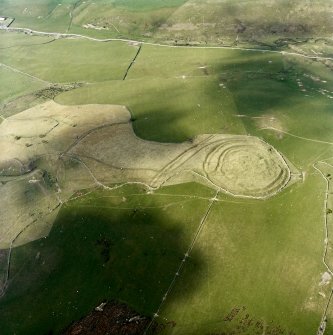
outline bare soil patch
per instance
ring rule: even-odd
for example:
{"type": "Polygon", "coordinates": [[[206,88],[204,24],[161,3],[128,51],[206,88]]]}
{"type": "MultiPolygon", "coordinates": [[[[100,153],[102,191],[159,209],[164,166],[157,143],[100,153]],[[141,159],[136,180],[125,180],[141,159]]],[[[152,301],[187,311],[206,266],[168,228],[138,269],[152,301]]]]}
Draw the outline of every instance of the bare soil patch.
{"type": "MultiPolygon", "coordinates": [[[[105,304],[102,304],[85,317],[80,320],[75,322],[66,330],[61,335],[106,335],[104,334],[113,335],[142,335],[147,327],[151,323],[151,318],[141,315],[126,305],[112,301],[105,304]]],[[[158,325],[155,321],[150,329],[150,334],[157,334],[158,325]]]]}

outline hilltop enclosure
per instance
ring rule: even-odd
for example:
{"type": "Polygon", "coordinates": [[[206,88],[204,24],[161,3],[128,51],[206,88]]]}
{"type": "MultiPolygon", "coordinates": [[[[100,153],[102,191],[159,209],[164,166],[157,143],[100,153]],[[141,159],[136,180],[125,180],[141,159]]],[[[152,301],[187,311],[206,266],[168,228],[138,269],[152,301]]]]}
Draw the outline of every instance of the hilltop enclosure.
{"type": "Polygon", "coordinates": [[[0,33],[0,76],[0,313],[1,335],[64,334],[77,329],[107,315],[114,321],[108,326],[117,335],[140,329],[141,334],[184,335],[194,334],[213,335],[312,335],[319,331],[326,335],[333,331],[332,284],[333,272],[332,235],[333,80],[332,5],[326,1],[308,1],[154,0],[18,1],[0,0],[0,15],[14,19],[9,28],[2,26],[0,33]]]}

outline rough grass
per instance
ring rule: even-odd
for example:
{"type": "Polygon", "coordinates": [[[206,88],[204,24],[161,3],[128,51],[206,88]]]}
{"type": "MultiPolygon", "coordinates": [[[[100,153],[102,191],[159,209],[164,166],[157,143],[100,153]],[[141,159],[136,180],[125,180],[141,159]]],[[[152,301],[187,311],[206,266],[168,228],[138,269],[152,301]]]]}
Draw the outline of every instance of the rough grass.
{"type": "MultiPolygon", "coordinates": [[[[14,250],[11,271],[12,276],[10,293],[1,301],[0,313],[3,335],[15,332],[19,334],[42,334],[52,331],[56,334],[73,320],[79,318],[96,306],[104,299],[117,299],[126,302],[140,312],[146,314],[152,314],[156,309],[162,296],[170,283],[205,210],[208,201],[188,198],[173,198],[173,187],[161,190],[172,195],[150,196],[137,187],[126,187],[112,193],[99,191],[85,198],[68,204],[62,211],[49,237],[14,250]],[[23,320],[18,317],[23,314],[27,316],[23,320]]],[[[208,197],[212,196],[212,192],[203,187],[190,185],[181,187],[181,193],[191,195],[195,192],[208,197]]],[[[200,254],[193,253],[190,263],[196,264],[196,271],[200,271],[200,254]]],[[[194,290],[196,283],[189,278],[194,290]]]]}
{"type": "MultiPolygon", "coordinates": [[[[138,49],[121,42],[106,43],[106,44],[89,41],[79,40],[56,40],[46,45],[45,44],[30,46],[25,45],[4,49],[1,51],[0,61],[15,68],[44,80],[57,83],[62,82],[92,82],[119,79],[122,79],[129,64],[138,49]]],[[[30,43],[34,43],[33,36],[30,43]]]]}
{"type": "MultiPolygon", "coordinates": [[[[189,244],[213,194],[209,190],[194,184],[166,187],[151,195],[147,195],[136,187],[128,187],[111,192],[100,191],[70,203],[63,209],[49,237],[14,250],[13,257],[11,289],[2,302],[0,317],[4,326],[4,334],[15,332],[29,334],[48,332],[52,330],[56,333],[74,319],[78,319],[106,298],[115,298],[125,301],[142,313],[154,314],[189,244]],[[14,321],[24,312],[25,305],[29,308],[25,313],[28,317],[18,322],[14,321]],[[195,199],[197,195],[206,199],[195,199]]],[[[321,185],[320,176],[313,176],[305,184],[299,185],[269,201],[257,202],[245,200],[235,203],[233,198],[220,196],[221,202],[216,202],[191,255],[161,311],[159,321],[163,322],[165,317],[177,323],[174,329],[167,328],[166,334],[188,334],[233,331],[247,314],[256,322],[268,325],[269,329],[277,327],[296,334],[311,334],[316,330],[325,301],[318,293],[319,290],[328,294],[329,287],[319,287],[321,274],[324,270],[319,260],[322,253],[322,229],[312,222],[321,222],[322,195],[315,192],[321,185]],[[233,309],[244,306],[246,310],[239,313],[231,322],[223,321],[233,309]],[[305,204],[303,196],[305,192],[309,195],[305,204]]],[[[247,328],[247,334],[256,334],[254,325],[247,328]]]]}
{"type": "Polygon", "coordinates": [[[122,37],[155,40],[182,43],[191,43],[229,45],[235,43],[242,45],[253,45],[266,48],[289,48],[288,44],[299,45],[297,43],[319,38],[330,38],[332,29],[332,9],[329,2],[322,0],[317,0],[309,3],[299,0],[286,1],[276,0],[268,2],[263,0],[253,1],[222,1],[216,0],[205,2],[194,0],[146,0],[142,1],[128,0],[100,1],[49,0],[45,1],[15,1],[3,0],[0,4],[1,11],[5,14],[16,18],[13,26],[23,26],[50,31],[66,32],[68,30],[74,32],[85,32],[97,36],[122,37]],[[86,29],[82,27],[87,24],[94,24],[107,30],[86,29]]]}
{"type": "Polygon", "coordinates": [[[56,211],[60,204],[61,200],[66,201],[77,190],[88,186],[93,180],[81,164],[74,171],[78,178],[73,188],[70,168],[63,174],[63,163],[58,155],[62,152],[66,154],[70,145],[76,141],[78,137],[83,136],[91,130],[104,124],[111,124],[119,122],[127,122],[130,114],[120,106],[80,106],[67,108],[52,102],[48,102],[6,119],[0,126],[2,136],[0,143],[2,153],[0,167],[2,179],[1,187],[3,208],[0,223],[0,248],[8,248],[14,241],[16,246],[38,238],[50,227],[51,222],[43,222],[48,213],[56,211]],[[59,182],[61,186],[61,195],[57,195],[57,186],[59,182]]]}
{"type": "MultiPolygon", "coordinates": [[[[160,314],[161,318],[173,319],[178,323],[174,332],[168,331],[164,334],[206,334],[236,331],[237,326],[244,326],[244,334],[257,334],[256,321],[267,325],[270,330],[279,325],[288,334],[311,334],[316,332],[326,300],[319,296],[318,291],[329,293],[329,287],[318,287],[322,275],[325,270],[321,263],[323,234],[322,209],[323,196],[316,191],[323,185],[320,176],[313,176],[304,184],[299,184],[274,198],[264,202],[243,201],[236,203],[233,198],[222,197],[225,202],[215,203],[197,244],[195,249],[202,257],[203,264],[200,276],[196,276],[197,287],[196,294],[188,294],[184,299],[176,300],[177,295],[182,296],[187,290],[187,280],[179,277],[170,301],[160,314]],[[231,321],[222,321],[235,308],[239,308],[241,312],[231,321]],[[253,320],[251,326],[239,322],[249,314],[247,321],[253,320]],[[308,195],[305,201],[304,194],[308,195]],[[242,310],[243,305],[247,310],[242,310]]],[[[193,271],[193,267],[190,265],[185,267],[184,273],[193,271]]]]}
{"type": "Polygon", "coordinates": [[[113,6],[126,8],[132,10],[144,11],[161,8],[171,7],[175,7],[181,5],[187,1],[185,0],[167,0],[169,1],[161,0],[144,0],[139,2],[134,0],[113,0],[111,2],[113,6]]]}
{"type": "Polygon", "coordinates": [[[243,50],[221,49],[190,48],[184,47],[163,47],[148,45],[144,45],[137,60],[130,73],[129,78],[154,77],[162,77],[166,78],[171,77],[205,77],[213,75],[219,75],[221,79],[228,78],[228,74],[237,78],[237,74],[256,72],[263,73],[275,73],[281,71],[285,68],[284,59],[279,54],[258,52],[254,52],[243,50]]]}
{"type": "Polygon", "coordinates": [[[25,34],[17,33],[10,33],[1,30],[0,33],[1,38],[0,41],[0,46],[1,50],[4,49],[11,48],[17,46],[27,46],[32,47],[35,45],[43,44],[54,39],[49,37],[43,36],[26,36],[25,34]]]}
{"type": "MultiPolygon", "coordinates": [[[[200,133],[234,133],[261,136],[288,157],[305,175],[304,183],[298,183],[276,197],[264,202],[238,201],[232,198],[220,197],[228,202],[215,204],[188,265],[162,310],[161,316],[177,322],[173,334],[195,334],[236,330],[241,319],[248,313],[249,318],[276,325],[302,335],[315,334],[325,302],[319,294],[319,290],[328,290],[318,286],[322,274],[325,270],[321,263],[324,236],[323,227],[324,182],[311,166],[315,161],[333,156],[332,145],[312,141],[313,139],[332,142],[332,100],[318,90],[323,88],[331,90],[333,74],[323,65],[285,56],[237,51],[206,51],[194,49],[169,49],[144,46],[126,81],[107,81],[60,95],[56,101],[68,104],[87,103],[115,103],[130,106],[136,133],[143,138],[176,142],[200,133]],[[260,130],[258,120],[252,117],[274,116],[283,130],[308,139],[301,139],[271,130],[260,130]],[[222,321],[233,308],[246,306],[246,311],[230,323],[222,321]],[[304,73],[314,75],[326,80],[327,84],[304,77],[304,73]],[[296,81],[299,77],[308,92],[302,92],[296,81]],[[243,113],[246,117],[234,117],[243,113]]],[[[47,331],[58,328],[82,316],[104,298],[110,282],[110,297],[124,300],[143,312],[152,314],[170,282],[170,269],[177,265],[201,215],[207,207],[207,200],[189,202],[183,209],[181,205],[164,210],[155,208],[153,216],[146,214],[154,196],[146,196],[147,202],[134,201],[128,206],[137,208],[140,215],[134,217],[132,208],[123,216],[119,212],[123,203],[120,199],[108,202],[94,195],[63,210],[50,237],[14,250],[13,281],[6,297],[1,302],[0,320],[5,334],[47,331]],[[116,236],[115,265],[103,267],[104,251],[97,248],[94,244],[101,231],[106,236],[116,236]],[[151,244],[150,234],[155,231],[153,222],[163,222],[157,230],[162,232],[156,244],[151,244]],[[146,242],[149,262],[142,264],[141,246],[146,242]],[[158,275],[162,277],[161,286],[148,286],[158,275]],[[163,260],[159,248],[164,245],[168,255],[163,260]],[[132,239],[126,248],[121,237],[132,239]],[[181,234],[181,247],[173,240],[181,234]],[[169,224],[177,230],[170,233],[169,224]],[[42,251],[40,258],[35,259],[38,251],[42,251]],[[83,259],[81,268],[77,259],[83,259]]],[[[110,74],[99,72],[94,77],[90,72],[79,74],[70,69],[75,63],[74,57],[66,64],[60,63],[72,76],[61,74],[57,68],[50,69],[46,61],[42,67],[39,59],[31,56],[30,63],[24,66],[42,75],[42,68],[49,78],[90,78],[98,81],[111,79],[110,74]]],[[[211,197],[203,187],[183,185],[163,189],[158,192],[173,194],[165,203],[172,201],[182,194],[211,197]]],[[[46,50],[37,54],[46,57],[52,43],[42,47],[46,50]]],[[[18,63],[18,52],[5,56],[18,63]]],[[[142,191],[127,189],[120,197],[142,191]]],[[[231,18],[233,9],[243,3],[229,5],[231,18]]],[[[107,45],[102,43],[98,53],[103,53],[107,45]]],[[[332,331],[332,322],[329,321],[328,333],[332,331]]],[[[254,329],[250,328],[247,333],[255,335],[254,329]]]]}
{"type": "Polygon", "coordinates": [[[15,20],[12,26],[28,27],[34,29],[44,29],[47,31],[55,31],[64,32],[67,30],[70,20],[69,14],[76,0],[39,0],[31,2],[32,1],[22,0],[13,2],[6,0],[2,0],[0,3],[1,12],[7,16],[14,17],[15,20]]]}
{"type": "MultiPolygon", "coordinates": [[[[243,124],[248,133],[263,137],[280,150],[294,163],[305,172],[305,182],[297,184],[277,197],[262,203],[243,202],[237,203],[229,197],[227,202],[215,206],[199,241],[197,249],[204,259],[201,275],[196,277],[197,285],[196,293],[179,300],[173,300],[187,292],[187,282],[180,280],[177,284],[170,302],[166,303],[161,316],[177,321],[177,327],[173,332],[169,328],[166,333],[182,334],[209,333],[235,330],[241,320],[249,314],[248,318],[268,324],[271,329],[279,326],[287,331],[293,331],[297,334],[313,334],[317,329],[326,300],[318,294],[319,290],[328,294],[329,287],[324,288],[318,287],[321,275],[325,270],[321,262],[323,247],[323,224],[322,209],[324,197],[323,183],[318,175],[313,176],[312,163],[320,158],[332,156],[332,145],[310,141],[314,139],[332,142],[331,116],[332,108],[329,98],[318,92],[321,88],[330,86],[331,76],[324,70],[322,65],[270,54],[253,54],[245,52],[188,50],[144,47],[129,77],[128,86],[146,82],[144,76],[154,77],[153,84],[161,79],[186,75],[186,79],[176,79],[183,82],[198,81],[204,87],[211,81],[213,85],[225,84],[226,89],[222,90],[223,102],[229,97],[233,100],[233,114],[244,114],[245,118],[235,118],[238,124],[243,124]],[[305,140],[268,130],[259,130],[257,118],[267,115],[276,118],[283,130],[311,140],[305,140]],[[233,308],[247,308],[231,322],[223,321],[233,308]],[[308,80],[303,74],[318,76],[329,83],[308,80]],[[304,93],[296,82],[299,78],[308,91],[304,93]],[[208,76],[202,71],[199,66],[207,66],[208,76]],[[188,78],[200,74],[203,78],[188,78]]],[[[160,132],[171,126],[179,132],[182,124],[161,122],[154,118],[151,124],[135,122],[136,132],[144,136],[151,136],[157,124],[160,132]]],[[[89,97],[90,88],[59,96],[67,103],[79,96],[85,103],[99,92],[104,95],[96,97],[105,103],[105,95],[99,90],[92,90],[89,97]]],[[[128,92],[121,90],[133,99],[133,93],[141,93],[141,86],[128,92]]],[[[187,103],[195,102],[199,92],[192,89],[192,98],[187,103]]],[[[139,104],[130,106],[134,113],[141,108],[139,104]]],[[[185,273],[191,273],[196,266],[185,267],[185,273]]],[[[249,327],[248,334],[255,334],[256,329],[249,327]]],[[[213,98],[212,89],[204,92],[213,98]]],[[[126,103],[125,96],[120,103],[126,103]]],[[[160,101],[170,101],[159,97],[160,101]]],[[[163,79],[171,82],[175,79],[163,79]]],[[[143,96],[138,94],[136,100],[143,96]]]]}
{"type": "Polygon", "coordinates": [[[307,64],[300,61],[282,75],[283,80],[260,75],[251,79],[245,74],[238,78],[231,79],[228,85],[238,110],[246,116],[241,119],[248,132],[254,135],[263,137],[287,156],[298,167],[305,170],[311,169],[311,164],[320,158],[328,157],[332,151],[333,136],[332,101],[328,96],[320,93],[322,89],[330,89],[332,80],[329,76],[330,72],[323,73],[323,66],[307,64]],[[263,117],[275,117],[276,128],[291,134],[291,135],[282,132],[266,129],[262,123],[258,122],[263,117]],[[327,83],[307,79],[309,75],[319,78],[327,83]],[[302,83],[302,87],[297,86],[297,79],[302,83]],[[328,143],[320,143],[322,141],[328,143]]]}
{"type": "Polygon", "coordinates": [[[38,81],[32,79],[19,73],[16,73],[9,69],[2,66],[0,70],[1,81],[0,90],[0,99],[1,103],[5,103],[8,100],[25,94],[30,93],[45,87],[45,84],[38,81]]]}
{"type": "Polygon", "coordinates": [[[181,142],[200,134],[211,133],[226,133],[243,134],[244,130],[238,119],[233,116],[236,112],[233,99],[228,92],[220,88],[215,78],[208,78],[168,79],[151,78],[142,80],[126,80],[122,82],[111,82],[95,85],[90,85],[74,91],[59,95],[55,100],[60,104],[88,104],[96,102],[103,103],[115,103],[127,106],[131,112],[134,120],[133,127],[137,135],[141,138],[164,142],[181,142]]]}

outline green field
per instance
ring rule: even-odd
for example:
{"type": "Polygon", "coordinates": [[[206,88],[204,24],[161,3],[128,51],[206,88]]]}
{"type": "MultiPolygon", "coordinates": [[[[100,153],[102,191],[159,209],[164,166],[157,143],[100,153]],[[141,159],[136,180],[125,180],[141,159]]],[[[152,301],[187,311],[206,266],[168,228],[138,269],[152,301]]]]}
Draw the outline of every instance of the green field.
{"type": "Polygon", "coordinates": [[[33,81],[20,73],[16,73],[5,67],[1,67],[0,72],[1,76],[6,77],[6,81],[1,85],[0,92],[0,98],[3,103],[8,99],[12,99],[26,93],[30,93],[42,88],[46,85],[41,82],[37,81],[33,81]]]}
{"type": "MultiPolygon", "coordinates": [[[[145,314],[153,313],[169,283],[181,258],[182,258],[204,212],[208,201],[192,198],[193,193],[208,198],[214,193],[207,189],[193,185],[179,189],[188,194],[190,198],[174,197],[178,187],[162,190],[171,195],[146,195],[144,191],[135,187],[127,187],[114,192],[96,192],[84,198],[68,203],[59,216],[49,237],[20,248],[16,248],[13,255],[13,286],[17,288],[4,297],[1,303],[1,322],[4,333],[47,334],[52,330],[56,333],[72,321],[88,311],[103,299],[114,297],[129,304],[145,314]],[[26,315],[24,320],[19,319],[22,314],[26,315]]],[[[200,271],[201,256],[194,251],[191,262],[198,266],[195,271],[200,271]]]]}
{"type": "MultiPolygon", "coordinates": [[[[247,202],[235,203],[222,198],[225,202],[215,204],[195,249],[202,255],[204,265],[199,277],[195,279],[198,285],[197,294],[190,294],[179,301],[175,298],[187,291],[186,280],[180,279],[175,286],[170,305],[166,303],[160,316],[180,320],[178,332],[175,328],[174,334],[200,334],[219,333],[235,331],[240,326],[244,327],[240,334],[256,334],[260,329],[255,326],[257,322],[268,325],[267,332],[279,328],[288,334],[310,334],[315,332],[318,325],[316,318],[320,318],[320,313],[315,317],[316,312],[312,309],[314,305],[319,306],[325,304],[321,298],[313,294],[317,287],[318,275],[308,275],[321,272],[321,266],[318,262],[322,252],[320,244],[323,235],[312,222],[320,222],[322,212],[321,208],[322,198],[314,192],[321,184],[319,177],[313,177],[307,184],[299,185],[290,191],[266,202],[247,202]],[[237,308],[241,309],[232,321],[225,321],[226,316],[233,310],[237,308]],[[303,211],[308,206],[317,207],[319,211],[303,211]],[[304,202],[303,194],[314,194],[304,202]],[[248,325],[243,321],[249,313],[248,325]],[[303,248],[306,243],[308,250],[303,248]]],[[[192,270],[189,264],[184,271],[185,275],[192,270]]]]}
{"type": "Polygon", "coordinates": [[[241,123],[233,116],[236,111],[233,100],[228,92],[222,91],[216,83],[216,78],[190,78],[186,80],[178,79],[168,79],[146,78],[142,80],[130,80],[91,85],[57,97],[56,102],[64,104],[112,103],[126,105],[130,110],[134,119],[133,126],[138,136],[150,140],[172,142],[180,142],[199,134],[210,133],[227,133],[244,134],[244,129],[241,123]],[[209,95],[204,93],[209,90],[209,95]],[[156,127],[157,123],[161,126],[156,127]]]}
{"type": "MultiPolygon", "coordinates": [[[[13,249],[7,293],[0,299],[0,322],[2,334],[33,335],[58,334],[72,322],[84,316],[105,299],[123,301],[143,315],[154,316],[165,328],[161,334],[170,335],[309,335],[316,334],[332,287],[332,280],[324,285],[320,284],[327,269],[323,263],[326,231],[325,217],[328,223],[328,264],[332,267],[332,215],[331,183],[333,148],[333,89],[332,60],[312,59],[295,55],[258,51],[205,48],[203,46],[233,43],[243,23],[247,27],[239,36],[239,45],[292,51],[295,45],[313,56],[313,50],[331,58],[331,43],[326,40],[332,29],[328,2],[273,1],[269,7],[262,6],[263,1],[218,3],[214,0],[205,6],[199,1],[141,1],[123,0],[86,2],[64,1],[14,1],[0,0],[1,11],[16,18],[13,26],[60,32],[75,32],[97,37],[121,37],[175,44],[173,36],[177,36],[178,44],[201,44],[201,49],[184,46],[172,47],[144,44],[124,81],[124,76],[138,50],[138,45],[117,41],[103,43],[84,39],[44,37],[11,32],[0,32],[0,76],[1,115],[7,117],[50,98],[63,105],[98,104],[124,104],[131,112],[134,131],[142,139],[163,142],[183,142],[201,134],[232,134],[257,136],[275,147],[303,174],[304,178],[268,200],[240,199],[219,193],[213,202],[215,191],[194,182],[164,187],[152,193],[140,186],[128,185],[112,190],[98,188],[86,189],[88,195],[64,203],[49,236],[13,249]],[[67,89],[41,93],[42,88],[81,83],[67,89]],[[277,46],[276,40],[298,39],[298,41],[277,46]],[[104,29],[83,28],[87,23],[104,29]],[[181,26],[185,21],[198,27],[181,26]],[[224,25],[219,18],[224,16],[224,25]]],[[[333,303],[328,307],[326,335],[333,333],[333,303]]],[[[6,269],[4,264],[0,274],[0,281],[6,269]]],[[[5,180],[1,177],[0,193],[5,180]]]]}
{"type": "Polygon", "coordinates": [[[21,46],[21,39],[19,35],[10,42],[7,40],[8,34],[3,33],[0,35],[5,35],[5,43],[10,43],[11,47],[4,48],[1,53],[0,62],[18,69],[22,71],[46,81],[58,83],[79,82],[94,82],[118,79],[122,79],[129,64],[136,52],[137,48],[121,42],[106,43],[106,44],[89,41],[61,39],[57,40],[50,38],[37,39],[37,43],[35,37],[29,37],[25,39],[25,43],[21,46]]]}

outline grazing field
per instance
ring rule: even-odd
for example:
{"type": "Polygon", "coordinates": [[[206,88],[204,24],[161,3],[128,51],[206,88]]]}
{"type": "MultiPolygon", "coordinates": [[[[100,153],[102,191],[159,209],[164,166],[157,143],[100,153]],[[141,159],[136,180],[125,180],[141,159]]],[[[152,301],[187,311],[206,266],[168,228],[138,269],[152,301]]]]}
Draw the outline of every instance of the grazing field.
{"type": "Polygon", "coordinates": [[[185,80],[181,78],[148,78],[137,80],[129,80],[113,82],[107,82],[99,84],[86,86],[76,90],[57,96],[55,101],[61,104],[84,104],[99,103],[108,104],[112,101],[117,104],[126,105],[129,109],[133,117],[133,128],[138,136],[145,139],[166,142],[178,142],[185,141],[199,134],[212,133],[245,134],[245,130],[241,122],[233,116],[237,113],[232,96],[218,85],[217,78],[212,77],[204,78],[189,78],[185,80]]]}
{"type": "Polygon", "coordinates": [[[11,100],[24,94],[30,93],[42,88],[46,85],[37,81],[31,82],[31,80],[25,76],[20,73],[14,72],[10,69],[9,69],[4,66],[0,66],[0,75],[6,78],[6,81],[3,82],[0,88],[0,95],[1,103],[3,104],[9,99],[11,100]]]}
{"type": "MultiPolygon", "coordinates": [[[[34,334],[57,333],[72,321],[79,318],[104,299],[114,297],[125,302],[143,314],[153,314],[192,238],[213,192],[206,188],[190,184],[188,187],[171,187],[163,190],[171,195],[148,195],[139,187],[128,186],[114,191],[98,191],[87,196],[68,203],[63,209],[49,236],[45,239],[14,249],[13,254],[12,279],[10,285],[13,289],[1,299],[0,318],[4,334],[16,333],[34,334]],[[177,193],[177,188],[183,193],[188,194],[188,198],[174,196],[173,188],[177,193]],[[208,200],[197,199],[194,194],[198,194],[208,200]],[[19,319],[22,314],[26,315],[25,319],[19,319]]],[[[193,252],[190,262],[196,265],[195,272],[199,273],[201,266],[201,256],[193,252]]],[[[195,291],[196,284],[189,276],[190,283],[195,291]]]]}
{"type": "Polygon", "coordinates": [[[106,43],[106,44],[83,40],[53,39],[48,38],[46,43],[43,38],[41,44],[35,42],[35,37],[27,37],[26,42],[21,46],[20,39],[10,47],[3,49],[0,56],[0,62],[6,65],[35,77],[35,80],[44,81],[51,83],[84,82],[94,82],[118,79],[122,79],[129,64],[137,51],[137,47],[120,42],[106,43]],[[37,43],[32,46],[28,44],[29,43],[37,43]]]}
{"type": "MultiPolygon", "coordinates": [[[[55,332],[86,313],[104,299],[114,297],[128,303],[141,313],[152,315],[156,311],[192,239],[206,210],[213,192],[192,183],[181,186],[168,186],[149,196],[139,188],[127,187],[112,191],[99,191],[68,203],[61,212],[48,238],[14,249],[13,253],[11,289],[3,299],[1,306],[1,319],[10,321],[4,322],[6,332],[44,333],[51,330],[55,332]],[[24,314],[32,316],[18,323],[16,316],[24,312],[17,304],[30,308],[24,314]]],[[[320,264],[322,235],[321,229],[312,222],[320,222],[322,197],[314,191],[322,184],[319,176],[313,176],[309,181],[265,202],[250,200],[235,201],[232,197],[219,196],[192,251],[181,274],[177,278],[174,289],[167,298],[159,313],[158,322],[174,321],[176,325],[168,324],[166,334],[176,334],[215,333],[234,330],[247,315],[248,326],[242,322],[247,333],[256,334],[256,323],[269,330],[280,329],[291,334],[310,334],[316,330],[326,300],[318,293],[318,284],[324,271],[320,264]],[[304,203],[303,192],[312,193],[304,203]],[[319,209],[315,211],[306,211],[310,207],[319,209]],[[295,215],[300,219],[295,224],[295,215]]],[[[328,294],[329,286],[319,287],[322,294],[328,294]]]]}
{"type": "MultiPolygon", "coordinates": [[[[100,38],[129,38],[146,42],[101,41],[65,35],[42,35],[18,31],[0,31],[1,116],[0,135],[0,324],[3,335],[61,334],[63,329],[86,315],[105,300],[119,301],[158,322],[162,335],[314,335],[320,326],[326,325],[325,335],[333,333],[332,283],[333,275],[332,209],[333,141],[332,9],[328,1],[225,1],[171,0],[166,7],[163,0],[65,1],[0,1],[1,15],[16,17],[11,27],[25,27],[56,33],[77,33],[100,38]],[[245,46],[262,50],[236,49],[245,46]]],[[[146,335],[154,329],[147,327],[146,335]]]]}
{"type": "MultiPolygon", "coordinates": [[[[316,332],[321,315],[315,306],[324,308],[326,300],[317,293],[324,269],[318,262],[322,253],[322,231],[314,222],[321,223],[322,213],[322,195],[315,192],[321,185],[320,176],[314,176],[305,184],[300,184],[280,195],[264,202],[246,201],[236,202],[229,198],[222,197],[222,202],[214,203],[211,213],[197,243],[196,248],[202,256],[203,266],[199,276],[195,278],[198,286],[196,294],[190,294],[178,301],[176,297],[187,292],[187,283],[180,277],[175,286],[170,304],[166,303],[159,314],[161,318],[180,320],[179,329],[165,334],[215,334],[234,332],[238,334],[262,334],[264,330],[273,334],[311,334],[316,332]],[[309,212],[305,211],[307,207],[318,208],[309,212]],[[306,200],[302,197],[308,195],[306,200]]],[[[319,291],[329,294],[329,287],[321,286],[319,291]]],[[[185,276],[192,270],[189,264],[184,270],[185,276]]]]}

